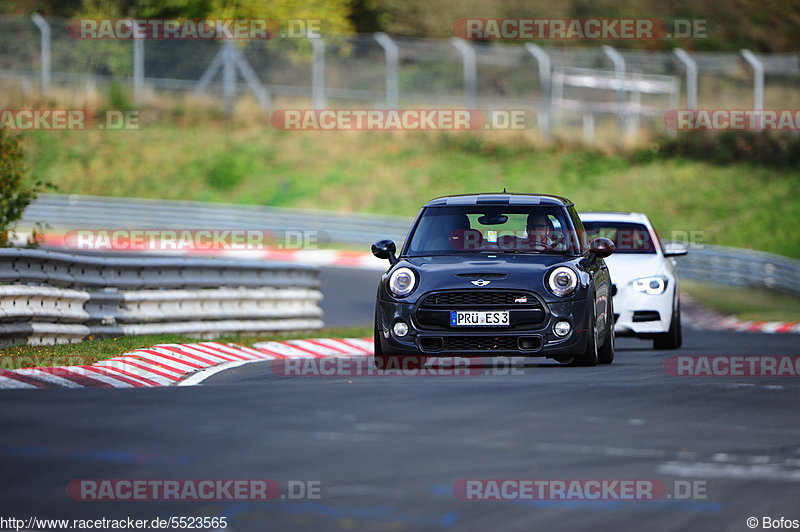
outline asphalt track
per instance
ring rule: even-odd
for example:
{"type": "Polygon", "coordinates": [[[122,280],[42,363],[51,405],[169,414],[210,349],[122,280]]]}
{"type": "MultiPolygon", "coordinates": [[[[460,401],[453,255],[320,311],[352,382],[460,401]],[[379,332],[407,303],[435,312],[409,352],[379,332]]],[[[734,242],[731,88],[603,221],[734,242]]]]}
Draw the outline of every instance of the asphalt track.
{"type": "MultiPolygon", "coordinates": [[[[620,338],[615,364],[593,368],[572,368],[536,361],[513,367],[487,365],[477,375],[437,376],[286,377],[277,362],[256,362],[223,372],[192,388],[0,390],[0,481],[0,517],[80,519],[226,515],[233,531],[294,530],[719,530],[744,531],[747,517],[800,519],[800,436],[797,377],[673,377],[664,370],[664,360],[673,353],[653,351],[646,342],[620,338]],[[65,487],[74,479],[275,479],[284,489],[289,480],[320,481],[320,499],[216,502],[88,502],[69,499],[65,487]],[[463,479],[635,479],[660,481],[673,496],[674,481],[699,481],[706,491],[690,499],[575,501],[463,501],[454,496],[454,484],[463,479]]],[[[683,355],[800,355],[798,336],[696,331],[686,328],[683,355]]],[[[327,269],[323,274],[329,322],[347,326],[370,318],[375,273],[327,269]]]]}

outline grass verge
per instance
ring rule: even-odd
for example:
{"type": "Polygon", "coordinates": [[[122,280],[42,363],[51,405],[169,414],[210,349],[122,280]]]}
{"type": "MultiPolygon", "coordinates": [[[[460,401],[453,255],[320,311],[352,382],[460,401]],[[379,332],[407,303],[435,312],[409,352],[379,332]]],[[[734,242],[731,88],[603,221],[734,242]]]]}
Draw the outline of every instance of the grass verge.
{"type": "Polygon", "coordinates": [[[720,164],[695,160],[683,156],[667,157],[646,150],[628,155],[566,145],[542,146],[520,132],[350,132],[278,131],[260,124],[207,122],[183,124],[150,123],[137,131],[35,131],[23,135],[33,178],[51,182],[63,193],[223,202],[413,216],[427,199],[450,194],[499,191],[552,193],[569,197],[582,210],[613,210],[646,212],[664,236],[694,234],[696,243],[717,244],[762,250],[800,259],[800,237],[795,221],[800,218],[800,169],[779,168],[743,162],[720,164]]]}
{"type": "Polygon", "coordinates": [[[800,321],[800,298],[761,289],[734,287],[681,280],[681,289],[705,306],[722,314],[734,316],[741,320],[766,321],[800,321]]]}
{"type": "MultiPolygon", "coordinates": [[[[176,343],[189,343],[206,341],[186,335],[159,335],[131,336],[106,339],[88,340],[80,343],[42,346],[17,345],[0,349],[0,369],[19,369],[23,367],[35,367],[70,365],[88,365],[98,361],[118,356],[135,349],[149,347],[157,344],[176,343]]],[[[258,336],[225,336],[212,340],[219,342],[231,342],[249,346],[256,342],[321,337],[353,337],[358,338],[371,336],[373,332],[370,327],[353,327],[351,328],[333,328],[294,333],[281,333],[258,336]]]]}

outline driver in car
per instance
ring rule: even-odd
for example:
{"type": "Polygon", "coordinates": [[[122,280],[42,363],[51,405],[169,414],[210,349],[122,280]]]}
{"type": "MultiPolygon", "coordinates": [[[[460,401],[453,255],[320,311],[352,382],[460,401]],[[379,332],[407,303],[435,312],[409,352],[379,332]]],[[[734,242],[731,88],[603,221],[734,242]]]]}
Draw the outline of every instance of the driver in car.
{"type": "Polygon", "coordinates": [[[527,218],[526,226],[527,230],[527,239],[526,246],[532,249],[555,249],[559,243],[559,239],[555,233],[554,227],[552,222],[548,216],[544,214],[530,214],[527,218]]]}

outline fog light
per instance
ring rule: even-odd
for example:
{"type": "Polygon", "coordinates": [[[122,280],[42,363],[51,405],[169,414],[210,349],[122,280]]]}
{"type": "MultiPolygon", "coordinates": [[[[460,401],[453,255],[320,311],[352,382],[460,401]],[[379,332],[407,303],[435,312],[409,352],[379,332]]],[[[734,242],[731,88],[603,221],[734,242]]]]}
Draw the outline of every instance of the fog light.
{"type": "Polygon", "coordinates": [[[393,329],[394,334],[398,337],[404,337],[408,332],[408,326],[404,321],[399,321],[394,324],[393,329]]]}
{"type": "Polygon", "coordinates": [[[571,330],[571,326],[569,322],[565,321],[559,321],[553,326],[553,331],[557,336],[562,337],[566,336],[571,330]]]}

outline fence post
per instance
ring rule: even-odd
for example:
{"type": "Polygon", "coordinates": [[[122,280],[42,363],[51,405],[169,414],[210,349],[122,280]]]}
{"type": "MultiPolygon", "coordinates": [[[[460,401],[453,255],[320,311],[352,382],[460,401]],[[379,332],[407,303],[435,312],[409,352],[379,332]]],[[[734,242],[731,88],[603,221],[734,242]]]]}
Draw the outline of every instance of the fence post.
{"type": "Polygon", "coordinates": [[[44,94],[50,90],[51,71],[51,34],[50,27],[46,20],[37,13],[31,15],[32,20],[39,30],[41,35],[41,90],[44,94]]]}
{"type": "Polygon", "coordinates": [[[674,53],[678,59],[682,62],[685,68],[686,72],[687,85],[686,89],[687,99],[687,107],[692,110],[697,110],[697,93],[698,73],[696,61],[685,51],[681,49],[674,49],[674,53]]]}
{"type": "Polygon", "coordinates": [[[584,112],[582,115],[583,137],[585,142],[588,144],[593,142],[595,131],[595,126],[594,115],[590,112],[584,112]]]}
{"type": "Polygon", "coordinates": [[[399,107],[399,80],[398,76],[399,64],[399,50],[397,45],[387,33],[379,32],[374,35],[375,39],[385,52],[386,60],[385,72],[386,96],[386,104],[389,108],[396,109],[399,107]]]}
{"type": "Polygon", "coordinates": [[[256,98],[261,108],[267,112],[271,106],[271,96],[268,90],[264,86],[242,52],[233,47],[233,60],[237,70],[256,98]]]}
{"type": "MultiPolygon", "coordinates": [[[[602,48],[603,52],[613,63],[616,77],[621,81],[625,74],[626,67],[624,58],[619,53],[616,49],[608,45],[603,45],[602,48]]],[[[621,132],[624,115],[624,95],[621,85],[616,91],[618,111],[618,126],[621,132]]]]}
{"type": "Polygon", "coordinates": [[[223,88],[223,93],[227,114],[232,116],[234,108],[236,89],[235,50],[233,41],[227,39],[223,45],[222,55],[223,59],[222,66],[223,88]]]}
{"type": "Polygon", "coordinates": [[[132,33],[134,34],[133,45],[133,58],[134,62],[133,69],[133,81],[134,103],[141,106],[143,100],[144,92],[144,39],[136,38],[135,36],[137,32],[138,24],[134,19],[132,22],[132,33]]]}
{"type": "Polygon", "coordinates": [[[322,37],[309,37],[313,52],[312,67],[312,106],[316,109],[322,109],[326,107],[325,83],[325,44],[322,37]]]}
{"type": "Polygon", "coordinates": [[[540,106],[541,116],[538,123],[544,137],[550,139],[552,135],[552,126],[551,122],[552,102],[551,62],[548,54],[539,46],[532,43],[528,43],[525,48],[537,61],[539,73],[540,92],[542,103],[540,106]]]}
{"type": "Polygon", "coordinates": [[[471,109],[475,107],[476,103],[477,74],[476,59],[476,55],[472,46],[466,41],[456,37],[452,37],[451,41],[455,47],[460,53],[462,57],[464,81],[464,95],[466,106],[471,109]]]}
{"type": "MultiPolygon", "coordinates": [[[[764,67],[762,61],[754,54],[750,50],[744,49],[740,51],[745,60],[749,63],[753,70],[754,84],[753,109],[758,111],[763,110],[764,100],[764,67]]],[[[759,129],[763,128],[763,114],[762,114],[759,121],[759,129]]]]}

